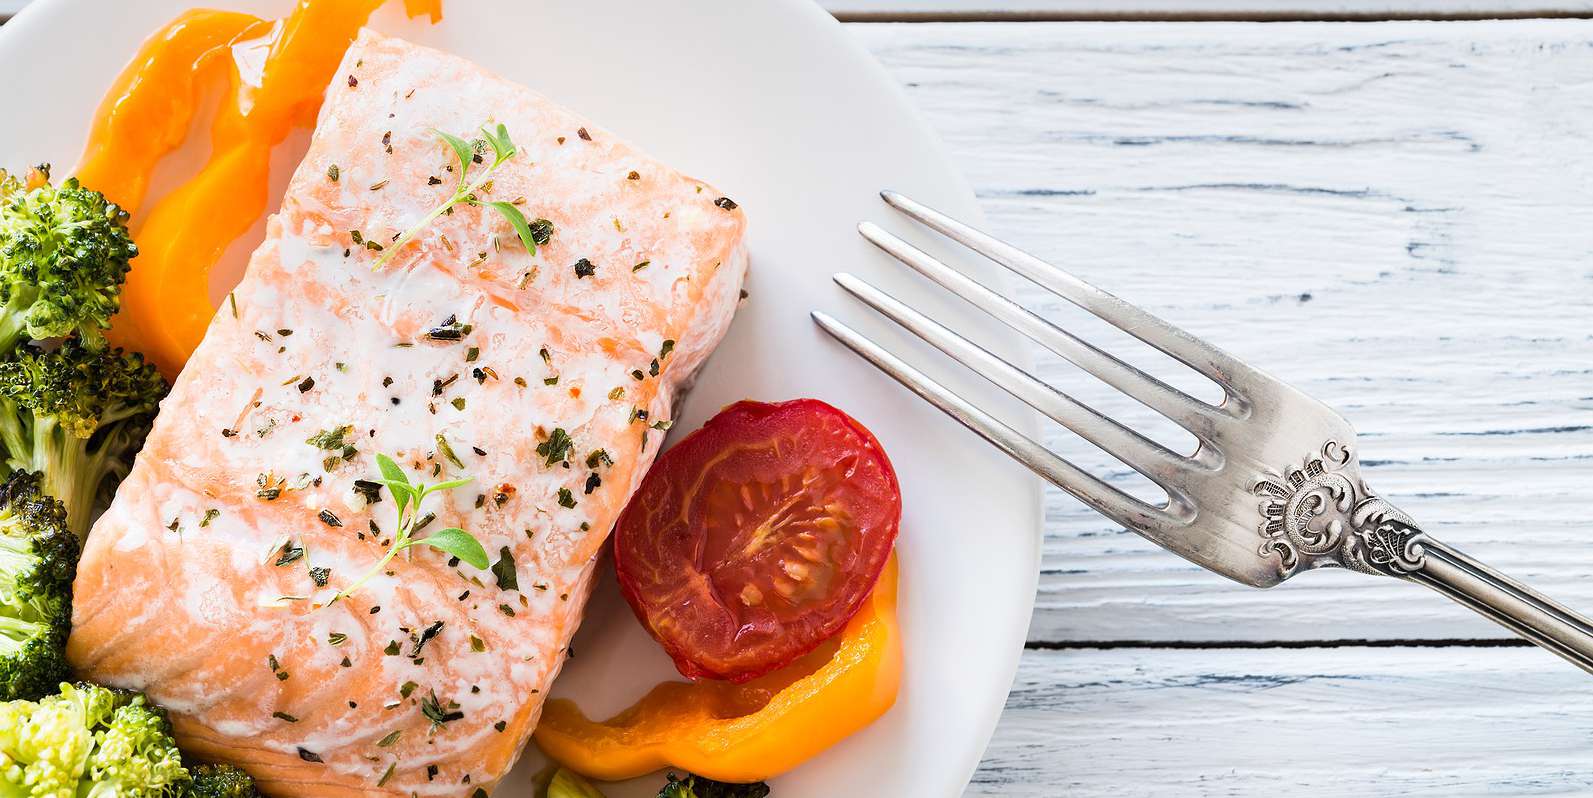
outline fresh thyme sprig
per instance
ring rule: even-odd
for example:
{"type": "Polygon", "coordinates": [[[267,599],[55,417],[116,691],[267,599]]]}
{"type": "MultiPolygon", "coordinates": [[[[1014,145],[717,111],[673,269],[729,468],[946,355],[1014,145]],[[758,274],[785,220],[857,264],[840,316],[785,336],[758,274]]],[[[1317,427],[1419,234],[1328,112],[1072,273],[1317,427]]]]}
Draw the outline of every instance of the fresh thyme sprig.
{"type": "Polygon", "coordinates": [[[377,573],[383,570],[399,552],[413,546],[427,545],[445,552],[479,569],[487,569],[489,565],[487,554],[480,542],[469,533],[456,527],[439,530],[424,538],[412,538],[418,527],[430,518],[420,514],[422,504],[429,495],[462,486],[472,481],[470,477],[445,481],[434,485],[412,484],[404,470],[390,457],[378,452],[376,459],[382,475],[381,483],[385,485],[397,505],[397,520],[396,531],[386,554],[370,569],[350,586],[341,590],[329,603],[334,603],[352,594],[377,573]]]}
{"type": "Polygon", "coordinates": [[[458,160],[458,181],[454,194],[399,236],[374,263],[373,270],[379,270],[422,230],[454,206],[461,203],[492,208],[505,218],[513,227],[528,253],[535,255],[538,238],[524,214],[513,203],[501,201],[483,202],[476,197],[476,192],[489,181],[498,167],[519,153],[504,124],[499,123],[494,130],[482,126],[481,132],[494,154],[493,161],[482,170],[473,181],[468,179],[469,168],[476,158],[475,148],[470,142],[441,130],[433,130],[454,152],[458,160]]]}

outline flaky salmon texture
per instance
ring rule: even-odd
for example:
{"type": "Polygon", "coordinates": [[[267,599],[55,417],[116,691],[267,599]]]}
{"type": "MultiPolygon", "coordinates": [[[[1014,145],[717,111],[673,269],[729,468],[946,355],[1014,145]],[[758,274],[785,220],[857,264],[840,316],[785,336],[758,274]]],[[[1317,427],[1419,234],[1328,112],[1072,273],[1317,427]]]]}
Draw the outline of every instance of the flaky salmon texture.
{"type": "Polygon", "coordinates": [[[570,111],[459,58],[366,31],[361,34],[329,89],[312,143],[244,276],[176,383],[135,466],[91,534],[79,573],[69,658],[84,678],[145,691],[171,710],[181,744],[198,757],[242,764],[274,796],[470,795],[489,791],[519,757],[578,624],[607,532],[661,445],[674,400],[723,335],[736,308],[746,267],[743,212],[712,187],[669,169],[570,111]],[[473,484],[428,498],[429,530],[458,525],[475,535],[503,570],[480,571],[427,547],[412,549],[347,599],[325,603],[383,556],[396,516],[390,495],[368,504],[377,452],[393,455],[420,482],[472,476],[473,484]],[[376,272],[377,251],[453,193],[455,158],[433,130],[467,136],[488,122],[505,124],[522,152],[497,171],[481,199],[515,201],[528,218],[552,221],[552,238],[531,257],[501,214],[464,205],[441,217],[376,272]]]}

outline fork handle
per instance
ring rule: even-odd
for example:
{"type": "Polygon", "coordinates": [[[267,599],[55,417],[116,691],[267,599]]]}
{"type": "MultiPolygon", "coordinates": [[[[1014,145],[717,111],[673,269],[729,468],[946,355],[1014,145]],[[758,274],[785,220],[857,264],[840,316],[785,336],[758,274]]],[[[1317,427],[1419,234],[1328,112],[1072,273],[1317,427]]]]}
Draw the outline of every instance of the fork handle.
{"type": "Polygon", "coordinates": [[[1424,558],[1421,566],[1403,575],[1407,579],[1427,586],[1511,630],[1533,643],[1560,656],[1587,671],[1593,672],[1593,623],[1581,615],[1459,551],[1427,536],[1422,542],[1424,558]]]}

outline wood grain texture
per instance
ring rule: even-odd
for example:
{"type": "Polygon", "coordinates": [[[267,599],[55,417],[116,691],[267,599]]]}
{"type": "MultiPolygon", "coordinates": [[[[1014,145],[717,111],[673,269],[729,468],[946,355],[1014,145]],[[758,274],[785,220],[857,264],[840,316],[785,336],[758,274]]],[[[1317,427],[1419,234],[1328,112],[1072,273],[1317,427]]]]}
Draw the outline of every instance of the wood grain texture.
{"type": "MultiPolygon", "coordinates": [[[[1174,17],[1201,18],[1334,18],[1443,17],[1581,15],[1593,14],[1593,0],[1117,0],[1020,0],[1004,2],[997,0],[822,0],[821,4],[831,12],[848,19],[999,16],[1010,18],[1163,18],[1174,17]]],[[[0,18],[20,11],[30,0],[0,0],[0,18]]]]}
{"type": "MultiPolygon", "coordinates": [[[[1564,20],[1484,23],[1276,24],[1081,23],[856,25],[850,28],[896,75],[951,149],[987,208],[993,231],[1181,324],[1342,410],[1358,426],[1368,481],[1444,539],[1578,607],[1593,607],[1593,528],[1583,507],[1593,492],[1593,57],[1593,21],[1564,20]]],[[[1413,585],[1340,573],[1310,573],[1270,592],[1230,585],[1112,525],[1056,491],[1048,498],[1044,575],[1031,640],[1279,640],[1503,637],[1499,630],[1413,585]]],[[[1211,397],[1213,387],[1168,371],[1170,361],[1029,287],[1021,298],[1055,320],[1112,344],[1126,357],[1211,397]]],[[[1047,355],[1039,373],[1098,408],[1183,444],[1169,423],[1047,355]]],[[[1080,463],[1146,495],[1130,470],[1056,429],[1049,441],[1080,463]]]]}
{"type": "MultiPolygon", "coordinates": [[[[1497,25],[855,25],[850,28],[902,81],[983,197],[994,231],[1160,312],[1339,406],[1361,427],[1369,480],[1440,535],[1584,608],[1593,608],[1593,546],[1582,506],[1593,474],[1593,200],[1593,79],[1593,24],[1558,22],[1497,25]]],[[[968,794],[1005,796],[1578,795],[1593,793],[1593,706],[1583,674],[1534,649],[1425,648],[1029,650],[1003,721],[968,794]]],[[[1276,640],[1498,637],[1497,630],[1410,586],[1319,573],[1267,593],[1231,586],[1145,544],[1054,493],[1048,497],[1046,563],[1033,640],[1276,640]]],[[[1099,7],[1099,1],[829,0],[833,11],[1099,7]]],[[[1148,422],[1150,415],[1047,358],[1041,372],[1106,411],[1148,422]]],[[[1126,469],[1052,431],[1055,445],[1128,485],[1126,469]]],[[[1027,303],[1095,334],[1102,328],[1029,290],[1027,303]]],[[[1431,2],[1300,2],[1312,8],[1413,7],[1431,2]]],[[[1239,7],[1244,3],[1168,0],[1166,7],[1239,7]]],[[[1164,8],[1158,0],[1131,0],[1113,9],[1164,8]]],[[[1167,362],[1131,349],[1136,362],[1166,368],[1167,362]]],[[[1521,8],[1504,0],[1477,7],[1521,8]]]]}
{"type": "Polygon", "coordinates": [[[1338,649],[1245,651],[1085,650],[1030,652],[1021,669],[1003,721],[968,794],[998,796],[1266,797],[1471,796],[1593,794],[1593,701],[1586,675],[1535,649],[1338,649]]]}
{"type": "Polygon", "coordinates": [[[821,0],[826,9],[847,20],[902,19],[1004,19],[1008,20],[1045,19],[1366,19],[1417,18],[1468,18],[1582,15],[1593,13],[1593,2],[1584,0],[827,0],[821,0]]]}

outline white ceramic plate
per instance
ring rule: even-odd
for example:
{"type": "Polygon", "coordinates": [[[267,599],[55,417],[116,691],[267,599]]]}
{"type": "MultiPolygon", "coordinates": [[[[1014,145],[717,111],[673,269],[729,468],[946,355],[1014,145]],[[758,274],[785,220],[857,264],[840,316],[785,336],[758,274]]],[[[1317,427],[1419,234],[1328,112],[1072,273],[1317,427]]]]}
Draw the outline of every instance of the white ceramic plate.
{"type": "MultiPolygon", "coordinates": [[[[1003,706],[1025,637],[1036,583],[1039,521],[1036,483],[1027,473],[828,339],[809,321],[809,310],[826,309],[922,362],[969,395],[1028,426],[1028,419],[988,385],[950,368],[848,298],[828,279],[834,271],[849,270],[956,323],[997,349],[1015,349],[1012,337],[952,298],[939,295],[857,237],[855,222],[871,217],[934,249],[940,243],[895,216],[877,200],[877,190],[893,187],[967,219],[980,219],[972,196],[891,80],[834,20],[803,0],[740,2],[445,0],[446,21],[435,27],[403,19],[390,2],[372,23],[382,30],[462,54],[573,107],[677,167],[716,183],[745,208],[750,224],[750,300],[687,400],[676,429],[693,430],[718,408],[737,399],[822,398],[851,413],[876,433],[894,460],[905,495],[900,612],[906,649],[906,678],[896,706],[880,721],[773,784],[775,798],[863,796],[948,796],[960,794],[978,762],[1003,706]]],[[[74,163],[100,95],[145,36],[197,0],[38,0],[0,30],[1,165],[15,168],[37,162],[74,163]]],[[[663,652],[647,638],[609,581],[599,588],[554,695],[574,696],[591,715],[615,712],[673,672],[663,652]]],[[[205,2],[279,17],[292,5],[284,0],[205,2]]],[[[279,186],[300,156],[304,135],[279,147],[274,166],[279,186]]],[[[607,788],[610,798],[653,795],[660,778],[607,788]]],[[[541,762],[532,747],[508,784],[522,784],[541,762]]],[[[229,253],[232,276],[259,238],[258,230],[229,253]]],[[[947,252],[992,279],[989,265],[947,252]]],[[[180,170],[171,168],[155,185],[169,187],[180,170]]],[[[203,157],[203,145],[178,161],[203,157]]]]}

